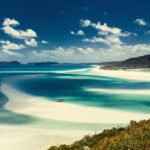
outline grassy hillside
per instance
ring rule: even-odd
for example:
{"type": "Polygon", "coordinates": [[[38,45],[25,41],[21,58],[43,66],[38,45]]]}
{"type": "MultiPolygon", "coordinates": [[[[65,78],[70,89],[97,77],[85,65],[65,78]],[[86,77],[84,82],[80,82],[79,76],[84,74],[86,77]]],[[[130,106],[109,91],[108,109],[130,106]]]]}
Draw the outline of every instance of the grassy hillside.
{"type": "Polygon", "coordinates": [[[111,63],[113,64],[109,63],[111,64],[105,64],[103,68],[104,69],[128,69],[143,68],[150,68],[150,55],[146,55],[144,56],[133,58],[131,58],[121,62],[111,63]]]}
{"type": "Polygon", "coordinates": [[[90,136],[86,136],[81,140],[75,142],[71,145],[62,145],[58,147],[54,146],[51,147],[47,150],[150,150],[150,120],[144,120],[139,122],[131,121],[131,122],[129,126],[125,128],[113,128],[110,130],[105,130],[101,133],[96,135],[90,136]]]}

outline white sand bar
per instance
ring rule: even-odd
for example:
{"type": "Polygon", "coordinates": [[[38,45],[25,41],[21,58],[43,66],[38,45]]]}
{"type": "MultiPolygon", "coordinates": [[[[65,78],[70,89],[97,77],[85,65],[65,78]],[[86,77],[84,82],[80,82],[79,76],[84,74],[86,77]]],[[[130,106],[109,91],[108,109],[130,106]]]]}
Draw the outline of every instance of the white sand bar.
{"type": "Polygon", "coordinates": [[[48,130],[32,128],[16,126],[2,125],[0,125],[0,149],[3,150],[47,150],[50,146],[64,144],[70,144],[77,140],[81,139],[84,135],[90,134],[94,134],[93,132],[85,131],[68,131],[52,130],[48,130]]]}
{"type": "Polygon", "coordinates": [[[43,98],[31,96],[16,90],[6,84],[3,84],[1,88],[3,93],[9,98],[8,102],[5,106],[6,109],[22,114],[26,114],[29,115],[43,118],[50,119],[65,121],[80,122],[101,123],[129,123],[131,119],[132,120],[135,120],[148,119],[150,116],[149,114],[134,113],[130,112],[115,110],[110,109],[100,108],[89,107],[72,104],[66,103],[67,102],[62,102],[60,103],[51,101],[43,98]]]}
{"type": "Polygon", "coordinates": [[[96,88],[85,88],[83,89],[89,91],[93,92],[108,93],[117,94],[121,94],[119,93],[124,94],[128,94],[143,95],[150,95],[150,90],[134,90],[130,89],[132,90],[120,89],[122,90],[116,89],[110,89],[96,88]]]}
{"type": "MultiPolygon", "coordinates": [[[[133,72],[130,68],[130,70],[105,70],[100,68],[100,66],[96,65],[95,64],[94,68],[87,72],[80,72],[80,74],[96,75],[111,77],[117,78],[128,79],[135,80],[146,81],[150,81],[150,72],[142,72],[138,71],[140,72],[133,70],[133,72]]],[[[77,73],[79,72],[75,72],[73,73],[77,73]]]]}

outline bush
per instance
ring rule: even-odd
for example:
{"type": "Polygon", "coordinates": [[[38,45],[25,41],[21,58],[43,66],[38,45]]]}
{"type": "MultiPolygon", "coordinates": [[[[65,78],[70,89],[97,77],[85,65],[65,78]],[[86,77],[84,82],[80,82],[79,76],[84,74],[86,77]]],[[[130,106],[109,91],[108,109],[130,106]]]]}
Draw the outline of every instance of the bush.
{"type": "Polygon", "coordinates": [[[139,122],[133,121],[131,121],[129,126],[125,128],[113,128],[110,130],[105,130],[101,133],[96,135],[90,136],[86,136],[82,139],[73,143],[72,145],[62,145],[58,147],[54,146],[51,147],[47,150],[150,150],[150,120],[144,120],[139,122]]]}

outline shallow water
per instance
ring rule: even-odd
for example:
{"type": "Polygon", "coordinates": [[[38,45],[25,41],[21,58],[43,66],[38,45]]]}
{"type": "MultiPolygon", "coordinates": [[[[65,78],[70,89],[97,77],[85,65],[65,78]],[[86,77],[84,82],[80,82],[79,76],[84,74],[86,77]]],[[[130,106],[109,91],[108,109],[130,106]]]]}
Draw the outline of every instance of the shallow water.
{"type": "MultiPolygon", "coordinates": [[[[88,75],[88,71],[85,75],[78,73],[77,75],[66,71],[73,70],[76,72],[76,70],[85,69],[89,70],[93,67],[85,66],[49,66],[51,67],[44,66],[28,67],[30,66],[20,67],[10,67],[0,67],[0,80],[1,84],[6,83],[19,90],[26,93],[34,96],[38,96],[46,98],[55,101],[60,98],[65,98],[64,103],[70,103],[87,106],[93,107],[115,109],[133,112],[146,113],[150,113],[150,95],[123,94],[116,94],[100,92],[86,91],[87,88],[115,89],[139,90],[150,89],[150,82],[137,81],[113,78],[109,77],[88,75]],[[57,72],[59,71],[65,71],[63,72],[57,72]]],[[[94,131],[112,127],[117,124],[96,124],[68,122],[62,121],[44,119],[26,115],[14,113],[3,108],[4,104],[8,101],[7,97],[0,92],[0,124],[11,124],[29,126],[40,128],[62,129],[66,129],[71,130],[71,129],[78,130],[92,130],[94,131]]],[[[86,70],[83,71],[86,73],[86,70]]]]}

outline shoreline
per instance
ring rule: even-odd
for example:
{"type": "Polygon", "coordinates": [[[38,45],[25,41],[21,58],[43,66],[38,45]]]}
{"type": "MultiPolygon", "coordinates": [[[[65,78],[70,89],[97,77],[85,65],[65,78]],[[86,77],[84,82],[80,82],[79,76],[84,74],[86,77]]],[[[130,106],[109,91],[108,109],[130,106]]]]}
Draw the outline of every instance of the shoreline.
{"type": "MultiPolygon", "coordinates": [[[[78,72],[81,74],[92,75],[102,76],[115,78],[124,79],[130,80],[145,81],[150,81],[150,72],[144,72],[132,70],[131,69],[129,70],[106,70],[101,68],[101,66],[97,65],[92,65],[93,67],[89,72],[87,68],[87,72],[81,71],[82,72],[78,72]]],[[[77,74],[79,73],[75,71],[65,71],[62,73],[68,73],[77,74]]]]}
{"type": "Polygon", "coordinates": [[[67,103],[64,102],[60,103],[48,100],[44,98],[39,97],[35,97],[21,92],[14,89],[8,85],[6,84],[2,84],[1,88],[3,93],[7,96],[9,100],[5,105],[5,109],[18,113],[37,117],[62,121],[78,122],[91,123],[104,123],[117,124],[121,124],[121,123],[125,124],[130,122],[130,120],[134,120],[138,121],[143,119],[147,119],[149,118],[149,114],[136,113],[118,110],[102,108],[90,107],[67,103]],[[114,116],[113,118],[111,117],[114,116]]]}
{"type": "Polygon", "coordinates": [[[117,89],[111,89],[97,88],[84,88],[84,90],[93,92],[104,93],[117,94],[121,94],[119,93],[123,94],[127,94],[140,95],[150,95],[150,89],[148,90],[133,90],[119,89],[121,90],[117,89]]]}
{"type": "Polygon", "coordinates": [[[0,146],[2,150],[34,150],[32,149],[41,150],[45,150],[49,148],[50,146],[57,145],[57,146],[65,143],[67,144],[71,144],[75,141],[84,137],[84,135],[94,134],[94,132],[86,131],[78,131],[70,130],[72,131],[55,130],[51,130],[36,128],[26,127],[22,126],[6,125],[0,125],[0,134],[1,132],[0,141],[0,146]]]}
{"type": "Polygon", "coordinates": [[[95,68],[92,69],[91,72],[88,72],[89,75],[98,75],[102,76],[111,77],[125,79],[133,80],[144,81],[150,81],[150,72],[143,72],[131,70],[107,70],[101,69],[101,66],[99,66],[95,65],[95,68]]]}

